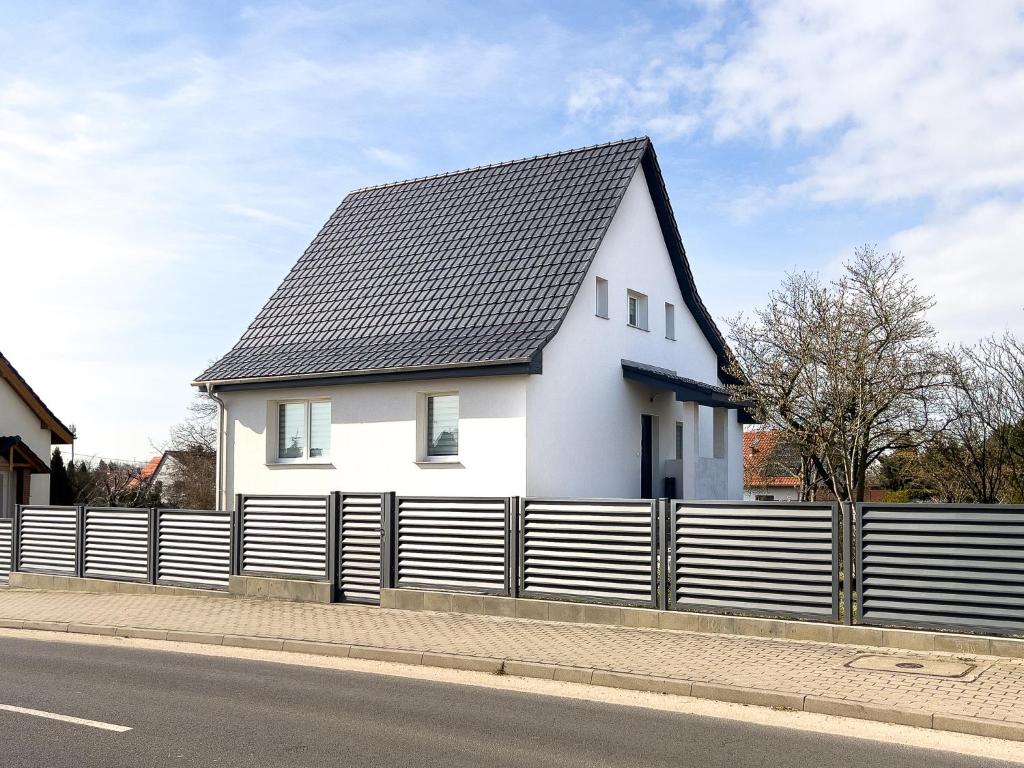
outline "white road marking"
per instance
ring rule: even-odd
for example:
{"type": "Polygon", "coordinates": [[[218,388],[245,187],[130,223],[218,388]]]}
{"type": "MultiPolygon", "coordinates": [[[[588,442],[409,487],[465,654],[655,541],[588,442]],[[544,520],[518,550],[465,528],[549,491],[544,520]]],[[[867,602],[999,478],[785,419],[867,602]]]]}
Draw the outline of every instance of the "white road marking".
{"type": "Polygon", "coordinates": [[[28,708],[5,704],[0,704],[0,711],[5,711],[39,717],[104,730],[121,733],[133,730],[129,727],[64,715],[28,708]]]}

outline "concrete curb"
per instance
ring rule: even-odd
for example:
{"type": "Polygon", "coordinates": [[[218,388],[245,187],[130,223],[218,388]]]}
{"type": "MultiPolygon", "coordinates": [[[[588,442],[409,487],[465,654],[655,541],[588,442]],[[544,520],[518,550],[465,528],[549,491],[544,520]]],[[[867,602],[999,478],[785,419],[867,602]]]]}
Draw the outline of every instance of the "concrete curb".
{"type": "Polygon", "coordinates": [[[0,628],[161,640],[351,658],[587,684],[605,687],[682,696],[740,704],[845,717],[1024,742],[1024,724],[890,707],[831,698],[590,668],[566,666],[529,661],[290,639],[75,623],[0,619],[0,628]]]}

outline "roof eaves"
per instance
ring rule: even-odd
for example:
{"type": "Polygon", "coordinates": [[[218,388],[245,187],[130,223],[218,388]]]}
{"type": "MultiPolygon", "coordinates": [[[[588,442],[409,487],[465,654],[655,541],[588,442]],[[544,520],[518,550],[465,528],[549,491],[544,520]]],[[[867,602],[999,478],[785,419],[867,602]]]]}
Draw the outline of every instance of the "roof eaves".
{"type": "Polygon", "coordinates": [[[50,431],[52,443],[64,445],[73,442],[74,436],[69,428],[62,423],[4,355],[0,352],[0,379],[6,380],[23,401],[36,415],[42,421],[42,426],[50,431]]]}

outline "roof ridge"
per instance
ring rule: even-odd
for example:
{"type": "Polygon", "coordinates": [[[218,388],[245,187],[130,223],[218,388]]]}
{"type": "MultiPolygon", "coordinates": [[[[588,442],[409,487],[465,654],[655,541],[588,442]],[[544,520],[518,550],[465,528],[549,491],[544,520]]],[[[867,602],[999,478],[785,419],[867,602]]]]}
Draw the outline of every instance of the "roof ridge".
{"type": "Polygon", "coordinates": [[[401,185],[453,176],[494,168],[588,151],[627,143],[643,141],[650,142],[650,138],[645,135],[619,139],[591,145],[546,153],[517,159],[475,166],[467,168],[415,177],[407,179],[355,188],[349,192],[346,198],[358,193],[401,185]]]}

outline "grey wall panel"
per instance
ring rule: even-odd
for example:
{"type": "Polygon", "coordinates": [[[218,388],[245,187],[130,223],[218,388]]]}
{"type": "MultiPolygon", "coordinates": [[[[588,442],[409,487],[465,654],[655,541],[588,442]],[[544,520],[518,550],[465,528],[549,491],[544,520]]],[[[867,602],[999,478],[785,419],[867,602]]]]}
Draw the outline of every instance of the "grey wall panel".
{"type": "Polygon", "coordinates": [[[73,576],[78,575],[78,507],[41,506],[24,506],[20,508],[19,523],[18,571],[60,574],[73,576]]]}
{"type": "Polygon", "coordinates": [[[902,505],[862,504],[858,506],[858,613],[862,623],[913,627],[918,626],[1024,634],[1024,506],[950,505],[902,505]]]}
{"type": "Polygon", "coordinates": [[[213,589],[226,589],[228,585],[230,561],[230,512],[204,510],[158,509],[156,513],[156,562],[155,575],[156,583],[213,589]]]}
{"type": "Polygon", "coordinates": [[[6,584],[9,580],[9,575],[12,565],[13,543],[13,525],[14,521],[10,519],[2,519],[0,522],[0,584],[6,584]]]}
{"type": "Polygon", "coordinates": [[[346,602],[379,604],[381,583],[383,517],[384,513],[385,494],[341,493],[339,506],[338,545],[338,598],[346,602]]]}
{"type": "Polygon", "coordinates": [[[670,591],[674,609],[699,610],[837,620],[838,616],[838,508],[836,504],[745,502],[673,502],[671,512],[670,591]]]}
{"type": "Polygon", "coordinates": [[[500,497],[480,498],[398,497],[397,509],[396,587],[406,587],[501,594],[508,594],[510,585],[508,571],[511,503],[509,499],[500,497]]]}
{"type": "Polygon", "coordinates": [[[524,597],[543,597],[598,602],[655,606],[657,597],[657,580],[656,503],[649,500],[588,499],[550,499],[528,498],[523,503],[520,533],[521,593],[524,597]]]}
{"type": "Polygon", "coordinates": [[[327,580],[334,580],[328,565],[330,496],[293,497],[279,496],[242,496],[241,501],[241,531],[240,572],[244,575],[259,575],[327,580]]]}
{"type": "Polygon", "coordinates": [[[150,510],[145,508],[115,508],[87,507],[84,512],[83,559],[83,576],[90,578],[125,580],[148,582],[149,575],[150,510]]]}

